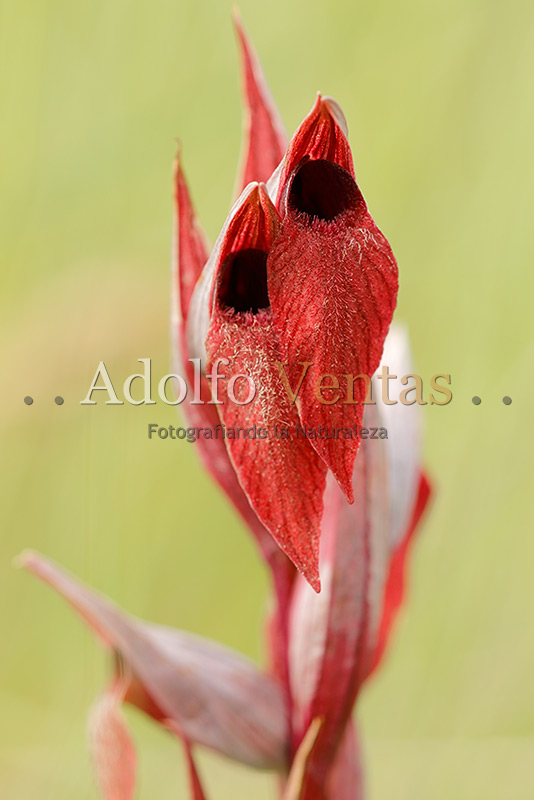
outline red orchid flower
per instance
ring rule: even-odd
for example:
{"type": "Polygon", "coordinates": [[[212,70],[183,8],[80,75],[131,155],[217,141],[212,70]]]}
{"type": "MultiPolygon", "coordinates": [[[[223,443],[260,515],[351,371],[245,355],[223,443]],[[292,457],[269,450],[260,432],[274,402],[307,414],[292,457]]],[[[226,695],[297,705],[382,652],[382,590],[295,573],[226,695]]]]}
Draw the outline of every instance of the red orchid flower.
{"type": "Polygon", "coordinates": [[[397,325],[390,328],[397,290],[397,270],[389,245],[374,223],[356,183],[344,116],[333,99],[320,97],[288,145],[255,55],[236,17],[243,66],[246,109],[245,142],[237,198],[211,253],[195,215],[179,156],[175,167],[175,226],[173,272],[173,351],[176,368],[190,383],[185,412],[191,425],[202,427],[286,427],[288,438],[245,439],[199,438],[198,445],[203,462],[244,519],[272,573],[275,603],[266,631],[270,665],[266,673],[240,655],[191,634],[136,620],[41,556],[29,552],[20,563],[58,591],[69,602],[113,655],[112,680],[90,714],[90,746],[104,800],[131,800],[135,791],[136,755],[119,708],[124,701],[134,705],[179,738],[184,746],[192,800],[207,800],[194,760],[194,747],[205,746],[253,768],[277,771],[282,800],[363,800],[365,787],[353,711],[361,689],[383,656],[403,596],[407,553],[431,491],[421,468],[418,407],[364,402],[381,361],[400,375],[413,372],[407,333],[397,325]],[[297,426],[344,428],[363,423],[370,427],[387,426],[388,439],[376,441],[352,439],[310,439],[296,436],[297,426]],[[258,392],[252,404],[231,401],[229,381],[213,387],[212,370],[220,363],[231,363],[235,374],[252,376],[258,392]],[[321,404],[314,389],[325,374],[329,379],[320,388],[321,404]]]}
{"type": "Polygon", "coordinates": [[[225,440],[229,464],[222,454],[223,443],[201,445],[206,461],[218,450],[210,469],[247,520],[254,511],[253,528],[265,552],[265,528],[312,586],[319,591],[319,538],[326,474],[330,469],[350,503],[354,498],[352,477],[359,438],[306,438],[296,432],[301,426],[332,429],[361,425],[368,384],[379,363],[396,302],[397,268],[391,249],[371,217],[355,179],[345,120],[336,101],[318,96],[313,109],[295,133],[282,158],[283,134],[256,60],[238,22],[239,39],[242,47],[248,108],[247,141],[243,181],[248,183],[231,211],[212,252],[207,259],[179,165],[176,180],[178,232],[175,251],[176,324],[175,335],[184,362],[193,359],[204,365],[204,390],[210,373],[219,364],[231,365],[233,373],[250,376],[259,392],[252,404],[232,402],[224,391],[206,411],[197,406],[193,414],[238,428],[257,424],[272,432],[278,425],[290,430],[287,438],[253,443],[242,439],[225,440]]]}

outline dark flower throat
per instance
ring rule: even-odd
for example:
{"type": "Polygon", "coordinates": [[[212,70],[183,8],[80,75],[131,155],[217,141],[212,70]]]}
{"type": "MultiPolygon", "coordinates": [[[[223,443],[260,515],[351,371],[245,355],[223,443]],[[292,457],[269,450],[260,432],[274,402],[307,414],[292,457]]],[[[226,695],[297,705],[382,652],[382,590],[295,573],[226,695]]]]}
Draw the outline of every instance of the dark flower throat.
{"type": "Polygon", "coordinates": [[[249,248],[229,255],[225,260],[221,268],[221,275],[218,293],[219,303],[238,312],[250,312],[254,314],[270,306],[267,288],[267,253],[259,249],[249,248]]]}

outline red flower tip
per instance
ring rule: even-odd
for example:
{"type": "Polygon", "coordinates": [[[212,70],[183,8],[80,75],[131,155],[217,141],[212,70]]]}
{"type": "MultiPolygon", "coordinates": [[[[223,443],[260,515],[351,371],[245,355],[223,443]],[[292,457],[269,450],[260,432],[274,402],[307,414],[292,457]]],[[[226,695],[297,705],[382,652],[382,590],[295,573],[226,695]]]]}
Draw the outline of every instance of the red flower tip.
{"type": "Polygon", "coordinates": [[[354,179],[354,170],[352,156],[347,137],[348,131],[345,117],[338,103],[332,98],[317,93],[316,100],[312,109],[296,131],[289,145],[283,164],[280,183],[278,188],[277,207],[283,208],[287,197],[290,176],[302,160],[323,160],[336,164],[346,170],[354,179]]]}
{"type": "Polygon", "coordinates": [[[187,317],[189,306],[194,288],[209,254],[209,248],[206,237],[196,216],[189,190],[182,167],[181,145],[179,145],[173,166],[174,190],[174,225],[173,258],[173,305],[172,310],[176,329],[187,317]]]}

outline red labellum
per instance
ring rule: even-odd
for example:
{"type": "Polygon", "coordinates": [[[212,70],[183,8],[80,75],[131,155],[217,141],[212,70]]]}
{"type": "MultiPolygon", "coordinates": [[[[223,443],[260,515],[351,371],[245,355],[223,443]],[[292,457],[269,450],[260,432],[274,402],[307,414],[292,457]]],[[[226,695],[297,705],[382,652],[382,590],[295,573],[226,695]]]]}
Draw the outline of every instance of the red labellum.
{"type": "MultiPolygon", "coordinates": [[[[283,220],[281,230],[270,251],[268,262],[268,290],[275,327],[278,333],[291,387],[295,392],[304,362],[310,365],[297,399],[301,422],[313,428],[323,427],[328,431],[361,425],[365,401],[371,377],[379,365],[385,339],[395,308],[398,283],[396,262],[387,241],[372,219],[353,176],[352,160],[339,111],[333,102],[319,98],[315,106],[294,136],[284,163],[278,194],[283,220]]],[[[312,439],[313,446],[335,476],[349,500],[353,501],[352,476],[359,438],[325,437],[312,439]]]]}

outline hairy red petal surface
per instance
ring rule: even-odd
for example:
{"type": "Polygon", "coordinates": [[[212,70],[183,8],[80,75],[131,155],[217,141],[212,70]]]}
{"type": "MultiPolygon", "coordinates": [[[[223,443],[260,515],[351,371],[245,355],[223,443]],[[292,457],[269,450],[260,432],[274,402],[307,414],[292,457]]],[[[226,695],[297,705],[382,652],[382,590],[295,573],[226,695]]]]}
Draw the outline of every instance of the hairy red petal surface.
{"type": "Polygon", "coordinates": [[[263,186],[250,186],[235,208],[222,237],[213,266],[210,300],[212,309],[206,342],[208,373],[220,363],[228,365],[232,376],[245,375],[252,383],[245,383],[244,396],[230,395],[228,380],[219,387],[217,410],[223,423],[230,429],[255,430],[263,432],[255,438],[240,436],[224,440],[240,483],[253,509],[281,548],[318,592],[320,585],[318,571],[319,534],[326,469],[305,438],[296,435],[299,418],[296,408],[290,403],[277,367],[280,356],[278,338],[269,306],[266,271],[267,255],[279,227],[278,216],[263,186]],[[256,396],[247,404],[250,386],[255,387],[256,396]],[[280,434],[283,427],[288,436],[280,434]]]}
{"type": "Polygon", "coordinates": [[[238,194],[250,181],[266,182],[285,154],[287,141],[283,126],[268,88],[255,52],[247,36],[238,13],[234,12],[234,20],[241,56],[245,109],[243,153],[241,159],[242,164],[238,181],[238,194]]]}
{"type": "MultiPolygon", "coordinates": [[[[297,399],[301,421],[312,428],[323,427],[327,431],[361,425],[368,383],[361,375],[370,379],[380,361],[384,340],[393,314],[397,289],[397,275],[394,261],[386,241],[376,229],[373,233],[369,217],[359,221],[350,212],[331,222],[318,221],[304,222],[290,213],[269,255],[268,268],[269,293],[275,326],[279,336],[291,386],[296,390],[303,363],[311,363],[297,399]]],[[[351,479],[359,438],[312,438],[312,445],[336,477],[349,500],[353,499],[351,479]]]]}
{"type": "MultiPolygon", "coordinates": [[[[297,162],[291,173],[284,165],[279,193],[281,197],[282,228],[271,249],[268,261],[268,290],[275,324],[279,337],[291,387],[296,390],[303,363],[310,364],[296,401],[302,422],[312,428],[338,429],[362,424],[364,402],[372,375],[380,363],[384,342],[395,308],[398,283],[396,263],[388,243],[373,221],[351,173],[352,164],[345,135],[327,105],[322,100],[296,133],[286,159],[287,165],[297,162]]],[[[317,438],[311,440],[317,452],[334,474],[349,500],[353,500],[352,475],[359,438],[317,438]]]]}
{"type": "Polygon", "coordinates": [[[266,433],[265,438],[235,438],[226,440],[228,451],[242,487],[256,513],[278,544],[317,592],[320,587],[318,568],[320,521],[326,469],[305,438],[294,433],[299,421],[296,408],[290,404],[280,381],[275,363],[279,358],[276,332],[269,309],[257,315],[221,311],[214,314],[208,344],[210,364],[221,358],[229,358],[235,372],[250,376],[258,389],[258,396],[252,406],[237,405],[229,400],[226,390],[222,386],[220,397],[224,404],[218,407],[221,419],[229,429],[250,429],[254,426],[266,433]],[[284,439],[275,430],[285,428],[289,435],[284,439]]]}
{"type": "Polygon", "coordinates": [[[109,648],[119,655],[132,678],[134,686],[125,696],[129,702],[140,701],[139,706],[172,730],[178,730],[186,740],[205,745],[235,760],[258,768],[283,769],[286,760],[287,726],[285,700],[280,685],[243,657],[219,645],[187,633],[135,619],[42,556],[27,552],[20,558],[20,563],[59,592],[84,619],[109,648]]]}

